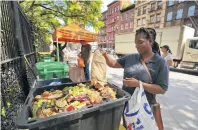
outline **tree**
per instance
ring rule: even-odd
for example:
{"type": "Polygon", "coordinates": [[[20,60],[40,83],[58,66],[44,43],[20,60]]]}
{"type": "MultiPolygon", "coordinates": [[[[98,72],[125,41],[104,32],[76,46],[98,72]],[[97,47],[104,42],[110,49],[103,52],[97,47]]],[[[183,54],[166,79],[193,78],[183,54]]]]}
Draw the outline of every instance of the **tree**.
{"type": "Polygon", "coordinates": [[[47,0],[49,1],[21,1],[19,2],[24,12],[28,18],[34,26],[35,32],[35,38],[38,45],[39,39],[41,39],[45,43],[50,43],[51,38],[52,34],[56,27],[60,27],[62,25],[60,21],[64,21],[64,25],[67,25],[73,23],[79,24],[84,26],[91,25],[97,31],[105,24],[101,21],[98,20],[101,16],[100,9],[101,11],[102,1],[80,1],[76,0],[70,1],[67,0],[63,1],[53,1],[47,0]]]}

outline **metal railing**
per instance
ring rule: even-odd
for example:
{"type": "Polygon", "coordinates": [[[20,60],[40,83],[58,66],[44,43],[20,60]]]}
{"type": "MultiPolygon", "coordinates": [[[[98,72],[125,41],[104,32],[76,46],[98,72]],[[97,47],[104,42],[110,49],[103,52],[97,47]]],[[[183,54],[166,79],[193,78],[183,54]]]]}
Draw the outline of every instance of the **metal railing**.
{"type": "Polygon", "coordinates": [[[35,49],[34,44],[33,29],[31,24],[25,16],[21,10],[20,7],[16,1],[0,1],[1,11],[0,15],[1,17],[1,36],[0,34],[1,40],[1,128],[4,130],[17,130],[15,123],[16,118],[29,92],[30,86],[34,83],[35,78],[29,68],[26,64],[24,59],[24,55],[26,56],[32,68],[34,68],[36,61],[35,49]]]}

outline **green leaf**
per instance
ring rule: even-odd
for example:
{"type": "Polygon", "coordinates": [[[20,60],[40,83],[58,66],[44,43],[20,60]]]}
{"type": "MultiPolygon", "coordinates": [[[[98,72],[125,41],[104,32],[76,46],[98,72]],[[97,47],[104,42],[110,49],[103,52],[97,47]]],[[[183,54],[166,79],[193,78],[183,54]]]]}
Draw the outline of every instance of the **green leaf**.
{"type": "Polygon", "coordinates": [[[5,107],[4,106],[1,110],[1,115],[5,117],[6,115],[5,107]]]}
{"type": "Polygon", "coordinates": [[[55,29],[56,28],[61,26],[61,22],[57,19],[62,19],[66,25],[73,23],[80,24],[86,26],[89,24],[91,24],[95,30],[98,30],[105,24],[97,19],[101,17],[101,10],[102,2],[101,0],[97,1],[79,1],[75,0],[71,1],[66,0],[58,2],[54,1],[47,0],[45,1],[30,1],[26,0],[20,4],[21,7],[24,12],[28,18],[32,23],[34,26],[34,32],[35,46],[39,49],[40,45],[46,43],[44,44],[48,44],[51,42],[52,34],[52,33],[55,29]]]}

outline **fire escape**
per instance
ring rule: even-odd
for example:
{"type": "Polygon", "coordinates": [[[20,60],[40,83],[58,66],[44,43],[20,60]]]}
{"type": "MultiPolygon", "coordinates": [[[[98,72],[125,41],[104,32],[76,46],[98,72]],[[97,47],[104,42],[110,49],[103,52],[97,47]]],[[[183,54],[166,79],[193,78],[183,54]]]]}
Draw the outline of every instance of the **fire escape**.
{"type": "MultiPolygon", "coordinates": [[[[196,32],[198,31],[198,24],[196,20],[195,19],[196,16],[197,18],[198,14],[198,10],[195,10],[195,15],[194,16],[190,16],[189,18],[192,24],[195,28],[196,32]]],[[[194,0],[194,1],[196,5],[197,7],[198,5],[198,1],[196,0],[194,0]]]]}

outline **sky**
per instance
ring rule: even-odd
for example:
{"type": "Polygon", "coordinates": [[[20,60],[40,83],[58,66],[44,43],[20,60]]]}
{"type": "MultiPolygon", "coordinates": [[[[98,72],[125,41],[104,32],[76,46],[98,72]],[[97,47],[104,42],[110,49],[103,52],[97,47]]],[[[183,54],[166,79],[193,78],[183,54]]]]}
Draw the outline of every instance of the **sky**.
{"type": "Polygon", "coordinates": [[[107,5],[114,1],[115,0],[102,0],[103,2],[103,4],[101,8],[101,12],[103,12],[107,10],[107,5]]]}

